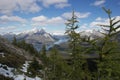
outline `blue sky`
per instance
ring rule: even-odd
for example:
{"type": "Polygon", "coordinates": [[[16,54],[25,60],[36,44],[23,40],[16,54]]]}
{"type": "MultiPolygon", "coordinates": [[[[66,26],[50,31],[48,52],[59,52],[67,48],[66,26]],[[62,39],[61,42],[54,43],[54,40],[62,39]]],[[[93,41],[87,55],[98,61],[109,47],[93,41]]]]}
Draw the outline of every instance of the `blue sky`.
{"type": "Polygon", "coordinates": [[[77,30],[79,31],[97,29],[99,29],[100,28],[95,25],[98,24],[107,24],[107,16],[101,7],[103,7],[110,8],[112,11],[112,17],[117,17],[117,19],[120,19],[120,0],[0,0],[0,34],[11,32],[16,33],[24,32],[32,30],[37,28],[38,29],[44,28],[47,32],[58,34],[63,34],[65,31],[65,24],[64,24],[69,17],[70,19],[72,10],[74,9],[79,21],[80,28],[77,30]]]}

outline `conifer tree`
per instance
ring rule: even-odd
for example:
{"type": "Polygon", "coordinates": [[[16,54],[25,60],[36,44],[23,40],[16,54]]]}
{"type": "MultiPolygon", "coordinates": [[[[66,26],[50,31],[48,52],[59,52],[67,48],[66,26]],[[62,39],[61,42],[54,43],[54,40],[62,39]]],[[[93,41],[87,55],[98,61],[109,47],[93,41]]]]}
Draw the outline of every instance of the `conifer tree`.
{"type": "Polygon", "coordinates": [[[101,38],[100,44],[96,44],[96,46],[95,46],[97,50],[97,51],[99,54],[99,61],[97,61],[98,63],[98,79],[101,80],[119,80],[120,76],[119,78],[120,72],[117,70],[120,70],[120,69],[119,61],[116,59],[120,57],[115,56],[117,57],[113,57],[114,55],[119,54],[120,54],[120,51],[118,49],[118,43],[115,39],[115,35],[120,32],[119,30],[120,26],[118,23],[120,23],[120,20],[117,20],[116,22],[116,18],[112,18],[111,16],[111,12],[112,13],[110,9],[103,8],[106,13],[107,13],[109,20],[109,24],[107,25],[100,25],[105,32],[106,33],[101,33],[104,34],[104,38],[102,40],[101,38]],[[118,69],[115,69],[116,68],[118,69]]]}
{"type": "Polygon", "coordinates": [[[54,46],[53,49],[51,51],[49,59],[50,62],[49,67],[47,74],[48,78],[47,76],[47,80],[67,80],[69,79],[65,76],[69,73],[66,73],[69,71],[69,67],[67,65],[65,61],[59,54],[56,48],[54,46]]]}
{"type": "Polygon", "coordinates": [[[12,42],[13,45],[17,45],[17,41],[15,35],[12,42]]]}
{"type": "Polygon", "coordinates": [[[72,57],[71,60],[72,62],[71,67],[71,71],[68,76],[69,76],[69,80],[83,80],[90,79],[88,77],[89,71],[88,73],[88,68],[86,64],[86,59],[82,57],[83,53],[82,52],[81,53],[82,49],[80,45],[81,41],[80,34],[75,31],[75,30],[79,28],[78,23],[77,25],[78,22],[77,17],[74,12],[73,10],[72,14],[72,18],[67,20],[66,27],[67,25],[66,30],[66,34],[70,37],[69,41],[69,45],[71,50],[72,55],[70,56],[72,57]]]}
{"type": "Polygon", "coordinates": [[[40,65],[36,58],[35,57],[31,63],[30,63],[27,71],[27,75],[32,77],[41,76],[41,74],[40,70],[43,68],[41,64],[40,65]]]}
{"type": "Polygon", "coordinates": [[[40,60],[42,61],[43,67],[43,80],[47,80],[47,77],[48,73],[47,75],[49,64],[49,58],[47,57],[46,50],[46,46],[44,44],[41,51],[41,55],[40,60]]]}

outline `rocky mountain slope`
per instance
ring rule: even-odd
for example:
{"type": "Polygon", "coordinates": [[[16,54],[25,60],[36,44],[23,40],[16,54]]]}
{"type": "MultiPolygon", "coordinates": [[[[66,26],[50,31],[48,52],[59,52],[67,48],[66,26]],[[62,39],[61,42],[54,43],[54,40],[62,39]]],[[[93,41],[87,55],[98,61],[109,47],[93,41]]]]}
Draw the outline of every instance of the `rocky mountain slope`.
{"type": "Polygon", "coordinates": [[[39,29],[35,29],[33,30],[32,30],[28,32],[24,32],[17,35],[13,34],[4,34],[3,36],[9,40],[12,40],[14,36],[16,37],[18,41],[20,40],[24,40],[28,43],[33,45],[37,50],[40,50],[41,49],[43,45],[49,46],[55,42],[56,40],[51,34],[47,33],[44,29],[38,30],[39,29]]]}
{"type": "Polygon", "coordinates": [[[9,41],[0,36],[0,52],[3,52],[13,54],[17,54],[23,56],[28,59],[32,58],[31,57],[29,54],[31,53],[29,53],[24,50],[12,45],[9,41]]]}
{"type": "Polygon", "coordinates": [[[34,78],[29,77],[24,74],[26,72],[28,64],[28,61],[31,61],[33,58],[33,56],[29,53],[24,50],[13,45],[7,40],[0,36],[0,80],[24,80],[26,77],[26,80],[36,80],[34,79],[38,80],[42,80],[38,77],[34,78]]]}

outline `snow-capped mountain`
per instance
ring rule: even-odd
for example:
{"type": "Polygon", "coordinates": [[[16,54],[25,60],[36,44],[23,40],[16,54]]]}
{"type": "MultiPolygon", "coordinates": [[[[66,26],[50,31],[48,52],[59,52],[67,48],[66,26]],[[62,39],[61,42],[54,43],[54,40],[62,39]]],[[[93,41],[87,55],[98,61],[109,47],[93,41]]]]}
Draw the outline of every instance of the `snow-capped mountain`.
{"type": "Polygon", "coordinates": [[[105,36],[99,31],[95,30],[86,30],[81,32],[80,31],[80,35],[83,37],[86,36],[87,37],[91,37],[93,39],[100,37],[101,37],[105,36]]]}
{"type": "Polygon", "coordinates": [[[42,46],[43,45],[47,45],[48,46],[52,44],[56,41],[51,34],[47,33],[44,29],[38,30],[40,29],[33,29],[35,30],[31,30],[31,31],[18,34],[16,37],[18,40],[23,40],[23,39],[28,43],[33,44],[34,47],[38,50],[40,50],[42,46]]]}
{"type": "Polygon", "coordinates": [[[29,42],[29,40],[33,40],[38,41],[43,43],[46,42],[51,42],[55,41],[53,37],[52,38],[51,34],[47,33],[44,29],[38,30],[39,29],[32,31],[24,33],[21,33],[16,36],[17,39],[24,39],[29,42]]]}
{"type": "Polygon", "coordinates": [[[16,37],[18,41],[20,40],[24,40],[28,43],[33,44],[34,47],[38,50],[39,50],[43,47],[41,46],[45,44],[47,47],[48,47],[55,44],[60,42],[61,44],[63,40],[63,43],[65,39],[66,40],[68,36],[64,35],[56,35],[52,34],[52,35],[44,30],[44,29],[39,30],[39,29],[34,28],[34,29],[27,31],[17,34],[5,34],[2,36],[6,38],[11,41],[12,41],[14,36],[16,37]]]}
{"type": "MultiPolygon", "coordinates": [[[[59,45],[61,43],[65,42],[70,38],[66,35],[56,35],[52,34],[52,35],[44,30],[44,29],[39,30],[39,29],[34,28],[34,29],[20,33],[21,34],[16,34],[16,35],[12,33],[10,34],[4,34],[3,36],[9,40],[12,40],[15,35],[18,41],[19,40],[24,40],[28,43],[33,44],[34,47],[38,50],[40,50],[44,44],[45,45],[48,47],[48,48],[54,45],[54,44],[58,44],[59,45]]],[[[81,32],[80,31],[80,35],[84,37],[85,36],[91,36],[91,38],[95,38],[102,37],[104,36],[99,32],[101,31],[91,30],[86,30],[81,32]]]]}
{"type": "Polygon", "coordinates": [[[7,32],[9,33],[3,34],[4,38],[9,39],[7,40],[12,41],[14,36],[17,35],[11,32],[7,32]]]}

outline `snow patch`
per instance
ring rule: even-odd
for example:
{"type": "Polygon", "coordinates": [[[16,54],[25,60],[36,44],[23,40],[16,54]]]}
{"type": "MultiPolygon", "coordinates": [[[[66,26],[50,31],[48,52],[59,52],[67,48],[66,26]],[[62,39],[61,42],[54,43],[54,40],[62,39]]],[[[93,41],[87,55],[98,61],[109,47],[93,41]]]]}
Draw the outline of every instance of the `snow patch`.
{"type": "Polygon", "coordinates": [[[0,55],[3,57],[5,57],[3,52],[0,52],[0,55]]]}
{"type": "Polygon", "coordinates": [[[24,63],[21,70],[23,72],[27,72],[27,69],[29,65],[29,62],[27,61],[25,61],[25,65],[24,63]]]}
{"type": "Polygon", "coordinates": [[[4,65],[0,64],[0,74],[1,74],[7,77],[13,77],[14,76],[13,72],[14,68],[11,68],[6,65],[4,65]]]}
{"type": "Polygon", "coordinates": [[[16,80],[25,80],[23,79],[28,80],[40,80],[42,79],[38,77],[32,78],[31,78],[23,74],[22,75],[18,75],[13,79],[16,80]]]}
{"type": "MultiPolygon", "coordinates": [[[[17,70],[14,68],[9,67],[6,65],[0,64],[0,74],[6,76],[7,77],[14,78],[14,80],[25,80],[23,79],[28,80],[40,80],[42,79],[36,76],[35,78],[33,78],[29,77],[24,74],[25,73],[21,74],[16,74],[13,72],[17,70]]],[[[27,72],[27,69],[29,65],[29,62],[27,60],[24,65],[23,63],[23,66],[21,70],[21,71],[26,72],[27,72]]]]}

